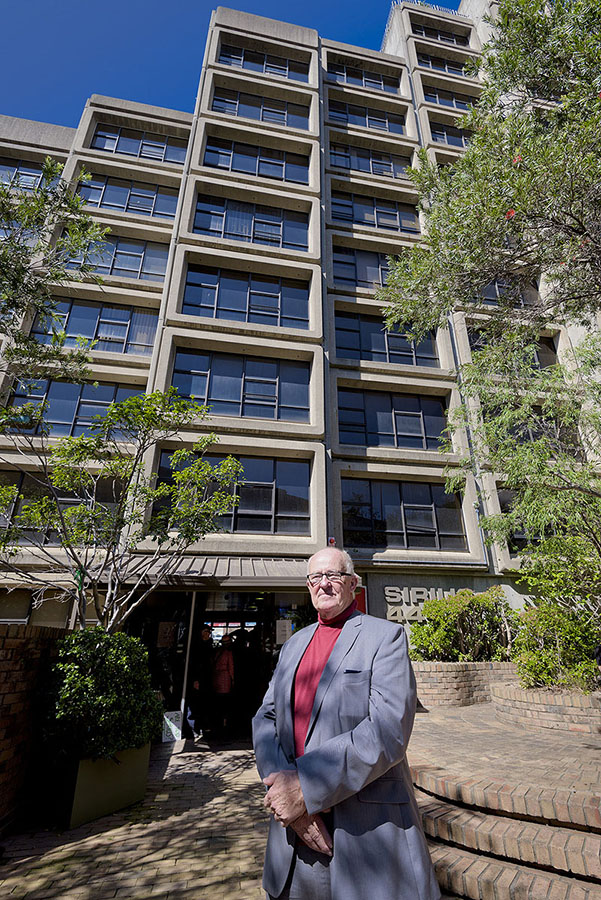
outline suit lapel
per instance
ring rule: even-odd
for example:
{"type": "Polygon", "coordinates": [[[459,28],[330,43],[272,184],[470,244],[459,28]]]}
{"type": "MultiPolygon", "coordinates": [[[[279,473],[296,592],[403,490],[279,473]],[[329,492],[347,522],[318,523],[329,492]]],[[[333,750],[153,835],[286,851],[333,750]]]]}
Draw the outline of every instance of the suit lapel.
{"type": "Polygon", "coordinates": [[[280,731],[280,742],[285,753],[294,755],[294,739],[292,705],[292,692],[296,670],[301,659],[317,628],[317,622],[313,625],[308,626],[301,630],[290,651],[283,662],[285,666],[280,681],[284,695],[283,699],[285,712],[283,725],[280,731]]]}
{"type": "Polygon", "coordinates": [[[327,691],[344,658],[350,650],[359,634],[363,616],[359,612],[355,612],[344,625],[323,671],[317,688],[305,744],[309,741],[311,735],[322,704],[327,691]]]}

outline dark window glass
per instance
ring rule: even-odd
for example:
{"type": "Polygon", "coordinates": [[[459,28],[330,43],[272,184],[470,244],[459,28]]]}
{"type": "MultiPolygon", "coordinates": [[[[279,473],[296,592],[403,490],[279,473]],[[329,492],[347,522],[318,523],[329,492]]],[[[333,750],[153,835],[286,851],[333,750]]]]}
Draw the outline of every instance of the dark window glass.
{"type": "Polygon", "coordinates": [[[349,221],[357,224],[401,232],[419,232],[419,222],[415,206],[379,198],[333,191],[332,196],[332,218],[349,221]]]}
{"type": "Polygon", "coordinates": [[[204,165],[212,167],[264,177],[304,184],[308,183],[309,158],[299,154],[210,137],[208,137],[204,160],[204,165]]]}
{"type": "Polygon", "coordinates": [[[413,34],[425,37],[432,40],[436,40],[451,44],[455,44],[459,46],[469,46],[469,36],[447,30],[443,30],[430,26],[426,26],[416,23],[412,23],[412,28],[413,34]]]}
{"type": "Polygon", "coordinates": [[[199,194],[193,229],[196,233],[209,234],[241,241],[265,244],[291,249],[307,250],[308,246],[308,214],[294,211],[199,194]]]}
{"type": "Polygon", "coordinates": [[[216,87],[214,93],[212,107],[214,111],[221,112],[234,116],[247,118],[307,130],[309,126],[309,107],[268,97],[263,97],[216,87]]]}
{"type": "Polygon", "coordinates": [[[361,287],[370,288],[385,285],[387,276],[388,266],[387,255],[371,251],[354,250],[350,248],[334,246],[333,251],[333,273],[335,282],[348,283],[361,287]]]}
{"type": "Polygon", "coordinates": [[[367,71],[346,64],[330,62],[328,65],[327,76],[329,80],[368,88],[380,90],[391,93],[398,93],[400,85],[400,80],[398,77],[385,75],[371,71],[367,71]]]}
{"type": "Polygon", "coordinates": [[[330,99],[328,106],[330,120],[338,123],[401,134],[404,134],[404,116],[373,108],[360,106],[330,99]]]}
{"type": "Polygon", "coordinates": [[[214,414],[278,419],[303,422],[309,422],[309,364],[214,353],[179,350],[176,354],[172,384],[184,396],[193,398],[210,406],[214,414]]]}
{"type": "Polygon", "coordinates": [[[43,174],[41,165],[39,164],[22,160],[0,157],[0,183],[6,184],[12,187],[28,190],[33,190],[39,187],[42,181],[43,174]]]}
{"type": "MultiPolygon", "coordinates": [[[[540,535],[533,535],[530,539],[523,528],[516,528],[512,533],[508,541],[508,548],[511,556],[516,556],[530,543],[540,539],[540,535]]],[[[501,512],[506,514],[510,512],[512,508],[515,496],[515,492],[507,489],[498,489],[498,496],[501,512]]]]}
{"type": "Polygon", "coordinates": [[[467,132],[450,125],[431,121],[430,125],[433,142],[444,143],[450,146],[462,147],[466,147],[471,135],[467,132]]]}
{"type": "Polygon", "coordinates": [[[94,423],[94,417],[104,415],[109,405],[114,402],[120,402],[143,391],[139,389],[112,383],[76,384],[46,379],[19,384],[12,397],[10,403],[17,407],[28,403],[39,404],[46,402],[47,406],[44,419],[53,436],[76,436],[89,433],[94,423]]]}
{"type": "Polygon", "coordinates": [[[309,64],[244,48],[235,47],[223,44],[220,51],[219,62],[223,64],[247,69],[273,75],[279,75],[285,78],[304,82],[308,81],[309,64]]]}
{"type": "Polygon", "coordinates": [[[80,186],[79,192],[87,204],[102,208],[114,209],[151,216],[167,218],[174,218],[177,204],[178,190],[160,186],[99,175],[92,175],[90,180],[80,186]]]}
{"type": "MultiPolygon", "coordinates": [[[[34,501],[50,495],[48,486],[39,483],[37,479],[29,475],[17,472],[0,471],[0,486],[15,485],[22,499],[15,499],[10,507],[0,518],[0,527],[5,527],[21,513],[28,502],[34,501]]],[[[95,496],[94,500],[96,507],[100,504],[106,509],[114,508],[122,490],[122,485],[117,481],[107,479],[98,481],[95,488],[95,496]]],[[[27,529],[21,532],[19,543],[25,546],[30,545],[50,545],[59,543],[59,536],[52,528],[50,522],[36,531],[27,529]]],[[[87,498],[64,490],[55,488],[58,498],[58,503],[61,509],[65,510],[75,505],[80,506],[88,502],[87,498]]]]}
{"type": "MultiPolygon", "coordinates": [[[[113,235],[105,237],[101,247],[89,259],[94,271],[104,275],[112,275],[143,280],[161,281],[164,277],[169,249],[168,244],[163,244],[126,238],[113,235]]],[[[77,268],[81,262],[81,258],[74,258],[68,264],[68,268],[77,268]]]]}
{"type": "Polygon", "coordinates": [[[467,544],[463,524],[459,495],[445,493],[443,485],[426,483],[402,482],[342,478],[341,483],[344,542],[346,547],[384,547],[414,549],[455,550],[467,550],[467,544]]]}
{"type": "Polygon", "coordinates": [[[424,85],[424,95],[426,102],[433,103],[446,107],[458,109],[463,111],[467,110],[472,104],[476,102],[476,98],[454,92],[429,85],[424,85]]]}
{"type": "Polygon", "coordinates": [[[554,337],[539,337],[539,343],[536,355],[536,363],[539,368],[544,368],[557,364],[557,352],[554,337]]]}
{"type": "Polygon", "coordinates": [[[100,123],[97,127],[91,143],[92,148],[114,153],[121,153],[138,157],[183,164],[186,155],[187,141],[167,135],[146,132],[100,123]]]}
{"type": "Polygon", "coordinates": [[[340,388],[338,392],[339,437],[341,443],[369,446],[388,446],[414,449],[439,450],[443,431],[446,426],[446,405],[443,399],[438,397],[423,397],[405,394],[394,394],[386,392],[344,389],[340,388]]]}
{"type": "Polygon", "coordinates": [[[417,345],[407,340],[403,335],[385,330],[382,319],[374,316],[337,312],[335,318],[337,356],[349,359],[360,359],[408,365],[421,365],[431,367],[439,367],[435,340],[432,334],[417,345]]]}
{"type": "Polygon", "coordinates": [[[309,324],[308,312],[309,284],[298,280],[242,273],[225,269],[189,265],[184,292],[182,313],[249,322],[265,325],[307,329],[309,324]]]}
{"type": "Polygon", "coordinates": [[[82,300],[62,300],[57,303],[54,317],[37,316],[31,332],[41,343],[51,343],[53,333],[65,331],[65,347],[72,348],[76,346],[78,337],[96,341],[93,349],[121,353],[131,353],[148,355],[152,352],[158,317],[157,313],[140,309],[90,302],[82,300]]]}
{"type": "Polygon", "coordinates": [[[418,52],[417,57],[418,61],[418,65],[438,71],[448,72],[450,74],[455,74],[465,76],[465,67],[463,63],[452,60],[439,57],[435,57],[425,53],[418,52]]]}
{"type": "MultiPolygon", "coordinates": [[[[244,482],[233,489],[239,500],[238,506],[221,518],[220,525],[224,531],[238,533],[274,533],[306,535],[310,534],[310,462],[303,460],[288,460],[239,456],[244,472],[244,482]]],[[[159,481],[169,483],[172,477],[168,452],[162,451],[159,471],[159,481]]],[[[206,456],[207,461],[214,465],[220,463],[222,456],[206,456]]]]}

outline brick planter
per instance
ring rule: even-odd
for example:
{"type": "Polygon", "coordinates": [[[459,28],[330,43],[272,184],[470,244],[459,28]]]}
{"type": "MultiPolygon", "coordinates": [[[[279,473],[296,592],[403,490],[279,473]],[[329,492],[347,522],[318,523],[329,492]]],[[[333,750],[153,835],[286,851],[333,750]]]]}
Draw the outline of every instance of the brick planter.
{"type": "Polygon", "coordinates": [[[49,661],[55,658],[57,640],[64,634],[64,630],[45,627],[0,624],[0,831],[13,819],[19,806],[28,777],[35,744],[37,721],[37,702],[49,661]]]}
{"type": "Polygon", "coordinates": [[[494,684],[491,688],[491,695],[497,717],[500,721],[530,728],[552,729],[597,735],[601,733],[601,693],[585,694],[578,692],[560,692],[525,690],[516,685],[494,684]]]}
{"type": "Polygon", "coordinates": [[[515,665],[510,662],[421,662],[415,661],[413,665],[417,682],[418,698],[424,706],[465,706],[491,701],[491,683],[517,681],[515,665]]]}

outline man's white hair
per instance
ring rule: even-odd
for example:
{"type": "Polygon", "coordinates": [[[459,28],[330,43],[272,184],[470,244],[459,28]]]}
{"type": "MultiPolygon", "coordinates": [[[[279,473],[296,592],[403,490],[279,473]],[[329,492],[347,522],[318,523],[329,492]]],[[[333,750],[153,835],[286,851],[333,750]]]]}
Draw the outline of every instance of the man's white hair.
{"type": "Polygon", "coordinates": [[[347,552],[337,547],[325,547],[311,557],[307,564],[307,574],[309,574],[309,567],[311,559],[316,555],[325,551],[326,550],[335,550],[341,555],[343,563],[343,570],[346,574],[355,575],[353,560],[347,552]]]}

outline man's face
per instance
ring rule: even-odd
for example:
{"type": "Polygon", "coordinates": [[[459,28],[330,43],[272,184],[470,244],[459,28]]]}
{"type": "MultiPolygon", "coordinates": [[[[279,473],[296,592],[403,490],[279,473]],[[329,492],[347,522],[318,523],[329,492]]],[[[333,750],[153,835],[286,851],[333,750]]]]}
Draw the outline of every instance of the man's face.
{"type": "MultiPolygon", "coordinates": [[[[333,619],[350,606],[354,598],[354,591],[357,584],[356,576],[347,575],[339,582],[333,582],[323,577],[317,584],[313,585],[308,581],[308,585],[313,605],[323,620],[333,619]]],[[[326,549],[314,555],[309,561],[308,574],[332,572],[343,572],[345,567],[343,557],[339,550],[333,549],[326,549]]]]}

